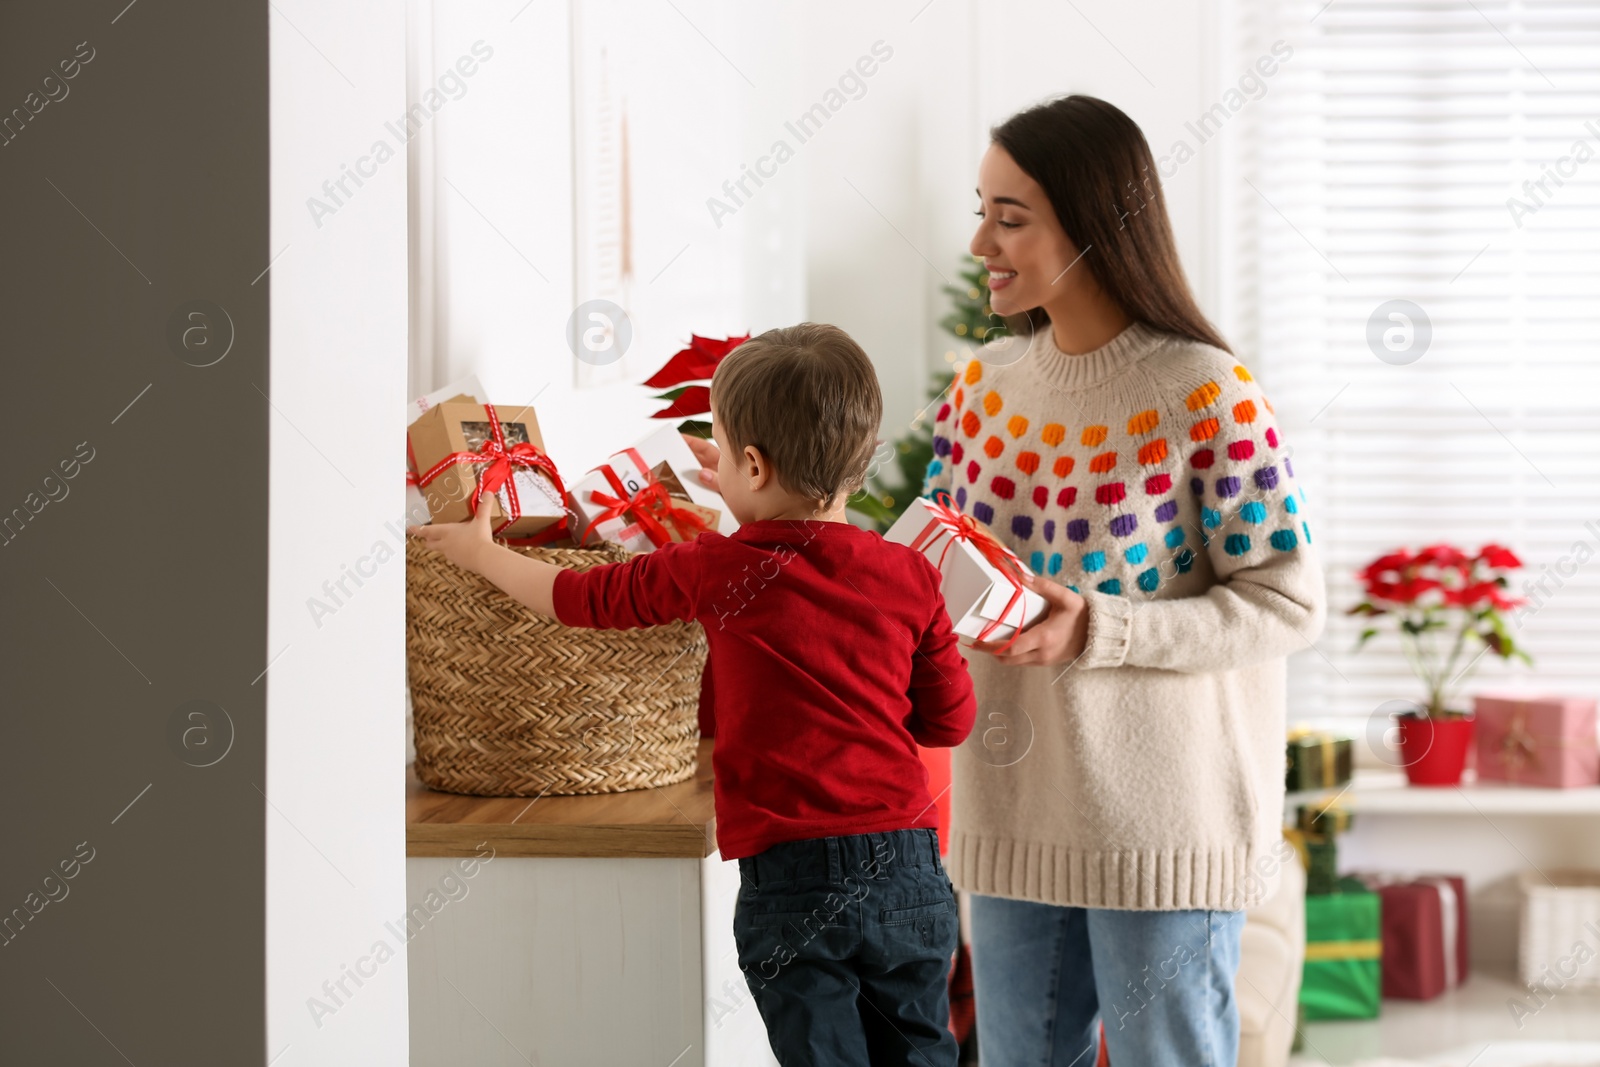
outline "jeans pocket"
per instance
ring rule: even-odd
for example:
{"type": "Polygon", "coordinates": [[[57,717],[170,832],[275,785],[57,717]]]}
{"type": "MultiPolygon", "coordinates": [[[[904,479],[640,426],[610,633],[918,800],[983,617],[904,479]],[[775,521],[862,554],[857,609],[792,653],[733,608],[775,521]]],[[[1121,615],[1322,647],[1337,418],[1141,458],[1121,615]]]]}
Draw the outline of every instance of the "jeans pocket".
{"type": "Polygon", "coordinates": [[[956,908],[954,900],[947,894],[938,898],[881,908],[879,912],[879,921],[886,943],[925,950],[953,951],[957,930],[956,908]]]}
{"type": "Polygon", "coordinates": [[[919,919],[945,914],[952,913],[955,907],[953,900],[944,898],[900,907],[887,907],[880,910],[880,922],[886,925],[914,922],[919,919]]]}

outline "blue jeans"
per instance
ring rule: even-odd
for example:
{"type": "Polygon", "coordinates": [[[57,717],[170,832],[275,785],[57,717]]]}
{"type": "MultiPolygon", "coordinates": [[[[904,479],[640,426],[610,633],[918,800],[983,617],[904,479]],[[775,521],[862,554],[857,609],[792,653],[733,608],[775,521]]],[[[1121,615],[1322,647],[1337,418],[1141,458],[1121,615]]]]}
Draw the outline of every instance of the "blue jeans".
{"type": "Polygon", "coordinates": [[[979,1050],[985,1067],[1092,1067],[1095,1061],[1096,1019],[1103,1019],[1110,1062],[1116,1067],[1233,1067],[1237,1056],[1239,1021],[1233,988],[1244,921],[1243,911],[1136,911],[1065,907],[976,894],[971,898],[972,956],[979,1050]]]}
{"type": "Polygon", "coordinates": [[[954,895],[940,859],[937,833],[929,828],[784,842],[739,862],[742,883],[733,917],[739,963],[767,1029],[773,1052],[783,1067],[894,1065],[956,1067],[958,1051],[948,1025],[948,974],[959,936],[954,895]]]}

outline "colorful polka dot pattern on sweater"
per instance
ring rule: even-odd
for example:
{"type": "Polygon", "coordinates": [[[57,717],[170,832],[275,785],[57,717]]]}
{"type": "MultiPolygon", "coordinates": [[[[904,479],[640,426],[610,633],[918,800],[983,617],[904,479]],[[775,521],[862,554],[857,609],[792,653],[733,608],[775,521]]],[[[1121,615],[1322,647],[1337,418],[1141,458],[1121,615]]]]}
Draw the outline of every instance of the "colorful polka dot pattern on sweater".
{"type": "MultiPolygon", "coordinates": [[[[957,508],[990,526],[1033,570],[1110,594],[1155,593],[1165,580],[1194,571],[1200,550],[1218,573],[1275,553],[1291,553],[1310,540],[1310,529],[1300,516],[1303,493],[1293,485],[1293,463],[1274,424],[1274,411],[1247,369],[1218,351],[1219,365],[1198,385],[1179,379],[1166,403],[1152,405],[1148,389],[1135,391],[1145,403],[1115,411],[1107,405],[1124,381],[1065,397],[1025,380],[1021,368],[989,367],[976,358],[962,366],[938,412],[924,492],[947,492],[957,508]]],[[[1159,368],[1142,368],[1159,385],[1159,368]]]]}

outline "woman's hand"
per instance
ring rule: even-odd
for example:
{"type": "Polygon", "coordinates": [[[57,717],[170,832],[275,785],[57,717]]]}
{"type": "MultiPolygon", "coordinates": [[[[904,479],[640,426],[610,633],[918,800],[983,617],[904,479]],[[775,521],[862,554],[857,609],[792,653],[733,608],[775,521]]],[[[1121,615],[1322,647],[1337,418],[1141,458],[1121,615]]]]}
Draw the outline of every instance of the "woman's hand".
{"type": "Polygon", "coordinates": [[[684,434],[684,438],[695,458],[700,464],[702,469],[699,476],[702,485],[720,494],[720,488],[717,477],[717,470],[720,460],[720,451],[712,441],[706,439],[684,434]]]}
{"type": "Polygon", "coordinates": [[[486,493],[481,500],[476,514],[470,519],[459,522],[408,526],[406,531],[442,553],[451,562],[465,569],[479,572],[484,551],[493,547],[490,498],[486,493]]]}
{"type": "Polygon", "coordinates": [[[1039,576],[1023,575],[1024,586],[1041,596],[1050,605],[1047,616],[1026,630],[1003,652],[1005,641],[974,642],[972,648],[993,654],[1000,663],[1014,666],[1070,664],[1081,656],[1087,644],[1088,609],[1085,599],[1063,585],[1039,576]]]}

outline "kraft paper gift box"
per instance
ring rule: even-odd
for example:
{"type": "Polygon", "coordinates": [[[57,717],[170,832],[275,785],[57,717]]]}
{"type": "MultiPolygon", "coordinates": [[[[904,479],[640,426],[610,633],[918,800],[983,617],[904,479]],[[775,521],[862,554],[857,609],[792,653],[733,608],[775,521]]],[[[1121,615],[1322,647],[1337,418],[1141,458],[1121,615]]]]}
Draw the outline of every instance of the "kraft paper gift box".
{"type": "Polygon", "coordinates": [[[1459,876],[1401,876],[1361,872],[1355,876],[1381,897],[1382,931],[1382,995],[1388,998],[1428,1000],[1466,981],[1469,970],[1469,940],[1465,879],[1459,876]]]}
{"type": "Polygon", "coordinates": [[[545,530],[565,518],[564,491],[554,467],[545,453],[532,407],[489,406],[461,399],[452,399],[433,405],[408,427],[408,453],[433,522],[460,522],[473,516],[471,500],[480,478],[501,463],[510,463],[509,479],[491,495],[485,494],[497,536],[526,537],[545,530]],[[500,424],[503,440],[496,446],[490,412],[500,424]],[[515,509],[519,517],[505,525],[515,509]]]}
{"type": "Polygon", "coordinates": [[[611,541],[635,551],[648,551],[662,542],[662,537],[684,541],[705,528],[729,535],[739,527],[719,496],[699,482],[700,465],[675,427],[665,425],[628,448],[613,454],[606,463],[586,473],[568,488],[566,502],[573,539],[580,542],[611,541]],[[652,482],[661,484],[668,499],[664,507],[658,496],[643,516],[637,506],[618,510],[618,502],[635,500],[652,482]]]}
{"type": "Polygon", "coordinates": [[[1382,982],[1381,898],[1356,879],[1342,878],[1335,893],[1305,897],[1306,951],[1299,1002],[1306,1020],[1357,1019],[1377,1017],[1380,1011],[1382,982]]]}
{"type": "MultiPolygon", "coordinates": [[[[417,398],[407,405],[406,422],[408,427],[434,406],[447,400],[486,403],[486,394],[476,376],[471,375],[417,398]]],[[[405,494],[405,523],[410,524],[427,524],[431,518],[423,492],[417,482],[417,472],[413,466],[408,443],[407,480],[405,494]]]]}
{"type": "Polygon", "coordinates": [[[1481,694],[1474,698],[1477,773],[1479,781],[1499,781],[1531,786],[1570,788],[1595,785],[1600,779],[1600,749],[1596,735],[1597,705],[1594,697],[1542,695],[1528,697],[1506,694],[1481,694]]]}
{"type": "Polygon", "coordinates": [[[921,551],[942,573],[941,591],[956,634],[969,640],[1006,641],[1047,614],[1048,604],[1037,594],[1021,586],[1016,576],[1033,573],[977,522],[927,498],[916,498],[884,536],[885,540],[908,545],[921,551]]]}

